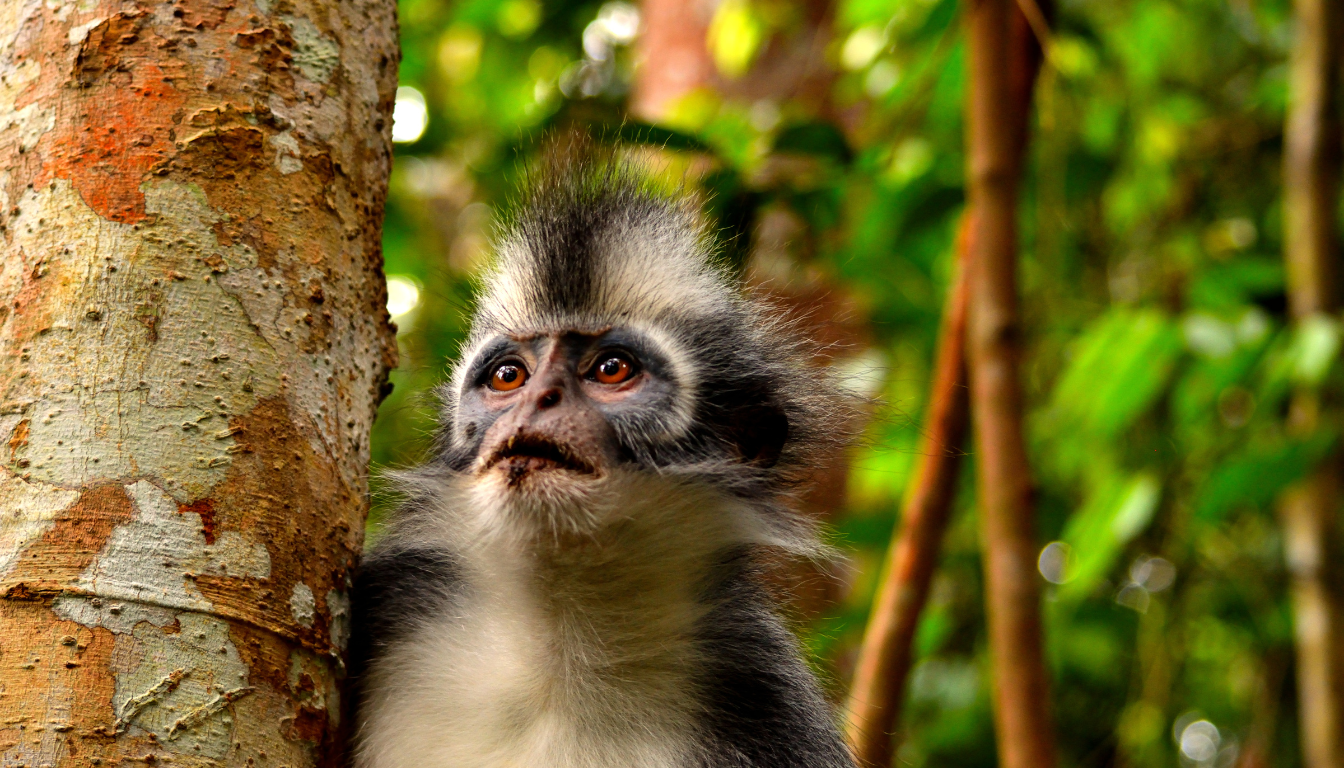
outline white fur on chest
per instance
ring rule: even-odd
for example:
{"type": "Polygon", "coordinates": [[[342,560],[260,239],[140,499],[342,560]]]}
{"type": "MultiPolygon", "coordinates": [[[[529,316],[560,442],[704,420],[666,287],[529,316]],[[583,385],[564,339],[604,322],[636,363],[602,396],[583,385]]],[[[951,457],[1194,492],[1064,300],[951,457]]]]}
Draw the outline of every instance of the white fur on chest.
{"type": "Polygon", "coordinates": [[[672,768],[688,765],[692,745],[688,702],[667,701],[669,679],[655,680],[648,691],[639,690],[642,680],[609,680],[601,670],[584,670],[556,661],[556,634],[518,614],[439,622],[377,663],[364,706],[364,732],[359,768],[622,768],[633,766],[672,768]]]}
{"type": "Polygon", "coordinates": [[[694,633],[709,607],[702,602],[708,572],[728,545],[773,542],[739,506],[716,493],[682,487],[669,480],[619,477],[606,481],[620,486],[604,495],[627,502],[607,510],[596,504],[580,511],[590,523],[588,535],[554,548],[524,546],[509,529],[515,519],[538,519],[537,510],[512,509],[483,493],[459,495],[444,488],[442,514],[426,517],[394,534],[417,545],[442,547],[460,556],[462,584],[455,599],[372,662],[363,685],[356,768],[688,768],[698,761],[696,671],[703,667],[694,633]]]}

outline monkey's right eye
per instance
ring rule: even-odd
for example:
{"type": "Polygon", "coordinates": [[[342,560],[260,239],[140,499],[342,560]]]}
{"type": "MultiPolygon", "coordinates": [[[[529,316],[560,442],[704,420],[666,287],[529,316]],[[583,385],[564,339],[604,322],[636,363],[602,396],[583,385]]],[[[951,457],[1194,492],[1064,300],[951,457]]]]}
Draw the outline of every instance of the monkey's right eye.
{"type": "Polygon", "coordinates": [[[496,391],[510,391],[521,387],[527,378],[526,370],[515,363],[505,363],[495,367],[490,380],[490,387],[496,391]]]}

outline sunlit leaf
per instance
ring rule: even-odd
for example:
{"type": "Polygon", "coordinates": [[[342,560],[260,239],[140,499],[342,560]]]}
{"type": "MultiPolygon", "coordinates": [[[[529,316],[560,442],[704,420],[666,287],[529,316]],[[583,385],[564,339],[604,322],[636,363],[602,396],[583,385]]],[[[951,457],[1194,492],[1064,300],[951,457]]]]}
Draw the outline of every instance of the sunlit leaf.
{"type": "Polygon", "coordinates": [[[761,20],[749,0],[723,0],[716,10],[708,31],[708,44],[716,65],[721,73],[730,78],[740,77],[747,72],[764,40],[765,31],[761,20]]]}
{"type": "Polygon", "coordinates": [[[1072,562],[1060,591],[1060,599],[1074,599],[1091,594],[1099,582],[1110,573],[1124,547],[1148,526],[1157,508],[1161,495],[1161,485],[1155,473],[1143,472],[1128,478],[1114,476],[1101,483],[1090,495],[1084,506],[1070,520],[1062,536],[1072,549],[1072,562]]]}
{"type": "Polygon", "coordinates": [[[1331,367],[1337,360],[1341,343],[1341,326],[1338,319],[1318,314],[1304,320],[1295,331],[1291,354],[1294,364],[1294,374],[1297,381],[1307,385],[1319,385],[1331,367]]]}

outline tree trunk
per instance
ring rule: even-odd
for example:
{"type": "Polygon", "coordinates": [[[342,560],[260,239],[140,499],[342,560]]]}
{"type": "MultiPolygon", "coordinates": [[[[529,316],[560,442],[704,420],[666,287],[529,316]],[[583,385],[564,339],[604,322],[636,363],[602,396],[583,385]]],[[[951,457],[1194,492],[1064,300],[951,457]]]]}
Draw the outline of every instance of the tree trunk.
{"type": "MultiPolygon", "coordinates": [[[[1336,221],[1341,158],[1338,100],[1341,35],[1344,31],[1344,13],[1333,0],[1295,0],[1296,40],[1291,53],[1290,100],[1285,139],[1284,176],[1285,249],[1291,316],[1298,322],[1337,311],[1338,234],[1336,221]]],[[[1336,518],[1340,510],[1339,457],[1331,457],[1307,479],[1285,491],[1278,506],[1284,531],[1285,554],[1291,575],[1296,631],[1298,688],[1304,766],[1308,768],[1336,768],[1344,763],[1344,602],[1337,563],[1340,555],[1336,518]]],[[[1318,429],[1320,404],[1317,392],[1304,388],[1295,394],[1290,410],[1288,430],[1303,436],[1318,429]]]]}
{"type": "Polygon", "coordinates": [[[694,89],[709,84],[715,76],[715,66],[706,45],[707,32],[714,13],[715,3],[704,0],[644,0],[641,4],[644,31],[637,44],[640,62],[634,82],[629,110],[640,119],[652,122],[662,119],[671,105],[678,99],[694,89]]]}
{"type": "Polygon", "coordinates": [[[936,566],[943,535],[952,510],[969,416],[965,358],[965,329],[967,284],[964,254],[972,225],[967,218],[958,248],[958,269],[944,312],[927,419],[921,438],[917,466],[902,511],[899,526],[890,547],[860,651],[847,708],[847,726],[849,741],[861,765],[886,768],[892,764],[894,742],[912,659],[912,645],[936,566]]]}
{"type": "Polygon", "coordinates": [[[0,190],[0,440],[6,447],[0,492],[0,763],[36,768],[161,763],[182,766],[335,766],[339,761],[341,653],[348,631],[347,580],[361,548],[369,427],[395,351],[380,271],[380,240],[397,58],[394,3],[374,0],[126,3],[94,0],[86,3],[10,3],[0,21],[0,190]]]}
{"type": "Polygon", "coordinates": [[[968,136],[968,195],[974,230],[971,237],[971,283],[968,328],[968,359],[979,474],[979,493],[989,636],[994,668],[994,699],[1000,763],[1004,768],[1051,768],[1055,763],[1048,678],[1043,656],[1032,503],[1032,483],[1023,434],[1023,404],[1018,372],[1021,350],[1016,284],[1017,192],[1025,151],[1031,90],[1040,53],[1026,20],[1010,0],[968,0],[969,69],[968,136]]]}
{"type": "Polygon", "coordinates": [[[708,31],[718,3],[710,0],[643,0],[644,32],[638,43],[640,61],[633,86],[629,111],[638,118],[652,123],[664,119],[677,100],[698,88],[710,88],[726,99],[742,102],[778,102],[785,99],[818,115],[838,117],[830,101],[835,73],[827,61],[826,48],[833,37],[834,2],[830,0],[805,0],[798,9],[802,16],[796,28],[777,32],[767,41],[747,73],[735,79],[720,77],[707,43],[708,31]]]}

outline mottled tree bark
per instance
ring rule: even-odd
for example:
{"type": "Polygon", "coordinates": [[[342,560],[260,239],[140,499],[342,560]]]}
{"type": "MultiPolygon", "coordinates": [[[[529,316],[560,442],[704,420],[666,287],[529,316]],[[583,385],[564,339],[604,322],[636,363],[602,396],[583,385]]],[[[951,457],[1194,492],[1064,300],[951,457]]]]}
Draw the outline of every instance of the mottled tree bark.
{"type": "Polygon", "coordinates": [[[1021,353],[1016,271],[1017,233],[1017,198],[1028,131],[1030,98],[1040,51],[1025,19],[1011,0],[968,0],[966,7],[969,43],[968,158],[968,195],[974,230],[971,237],[968,355],[973,421],[975,426],[987,620],[994,671],[995,722],[1001,766],[1005,768],[1051,768],[1055,763],[1048,676],[1043,656],[1030,471],[1023,432],[1023,402],[1018,370],[1021,353]]]}
{"type": "MultiPolygon", "coordinates": [[[[1289,111],[1285,137],[1284,176],[1285,251],[1291,316],[1300,323],[1338,310],[1338,209],[1341,159],[1339,105],[1341,35],[1344,31],[1344,11],[1333,0],[1295,0],[1296,38],[1291,55],[1289,111]]],[[[1297,650],[1297,675],[1302,749],[1306,768],[1334,768],[1344,764],[1344,593],[1342,589],[1337,518],[1340,512],[1339,456],[1333,456],[1306,479],[1285,491],[1279,505],[1286,557],[1291,574],[1297,650]]],[[[1290,410],[1288,430],[1303,436],[1316,430],[1320,422],[1318,393],[1305,388],[1295,394],[1290,410]]]]}
{"type": "MultiPolygon", "coordinates": [[[[967,294],[965,258],[960,258],[958,271],[944,311],[927,419],[921,436],[918,461],[902,510],[901,517],[887,556],[862,643],[847,706],[847,735],[860,765],[886,768],[892,764],[894,741],[913,657],[913,641],[937,564],[941,543],[953,507],[969,415],[965,357],[965,325],[967,294]]],[[[964,257],[971,226],[966,220],[957,250],[964,257]]]]}
{"type": "Polygon", "coordinates": [[[380,272],[380,237],[397,58],[394,6],[389,0],[241,0],[55,3],[5,3],[0,25],[0,444],[0,764],[62,767],[159,763],[180,766],[313,766],[339,763],[341,654],[348,630],[347,580],[361,548],[369,427],[394,351],[380,272]]]}

